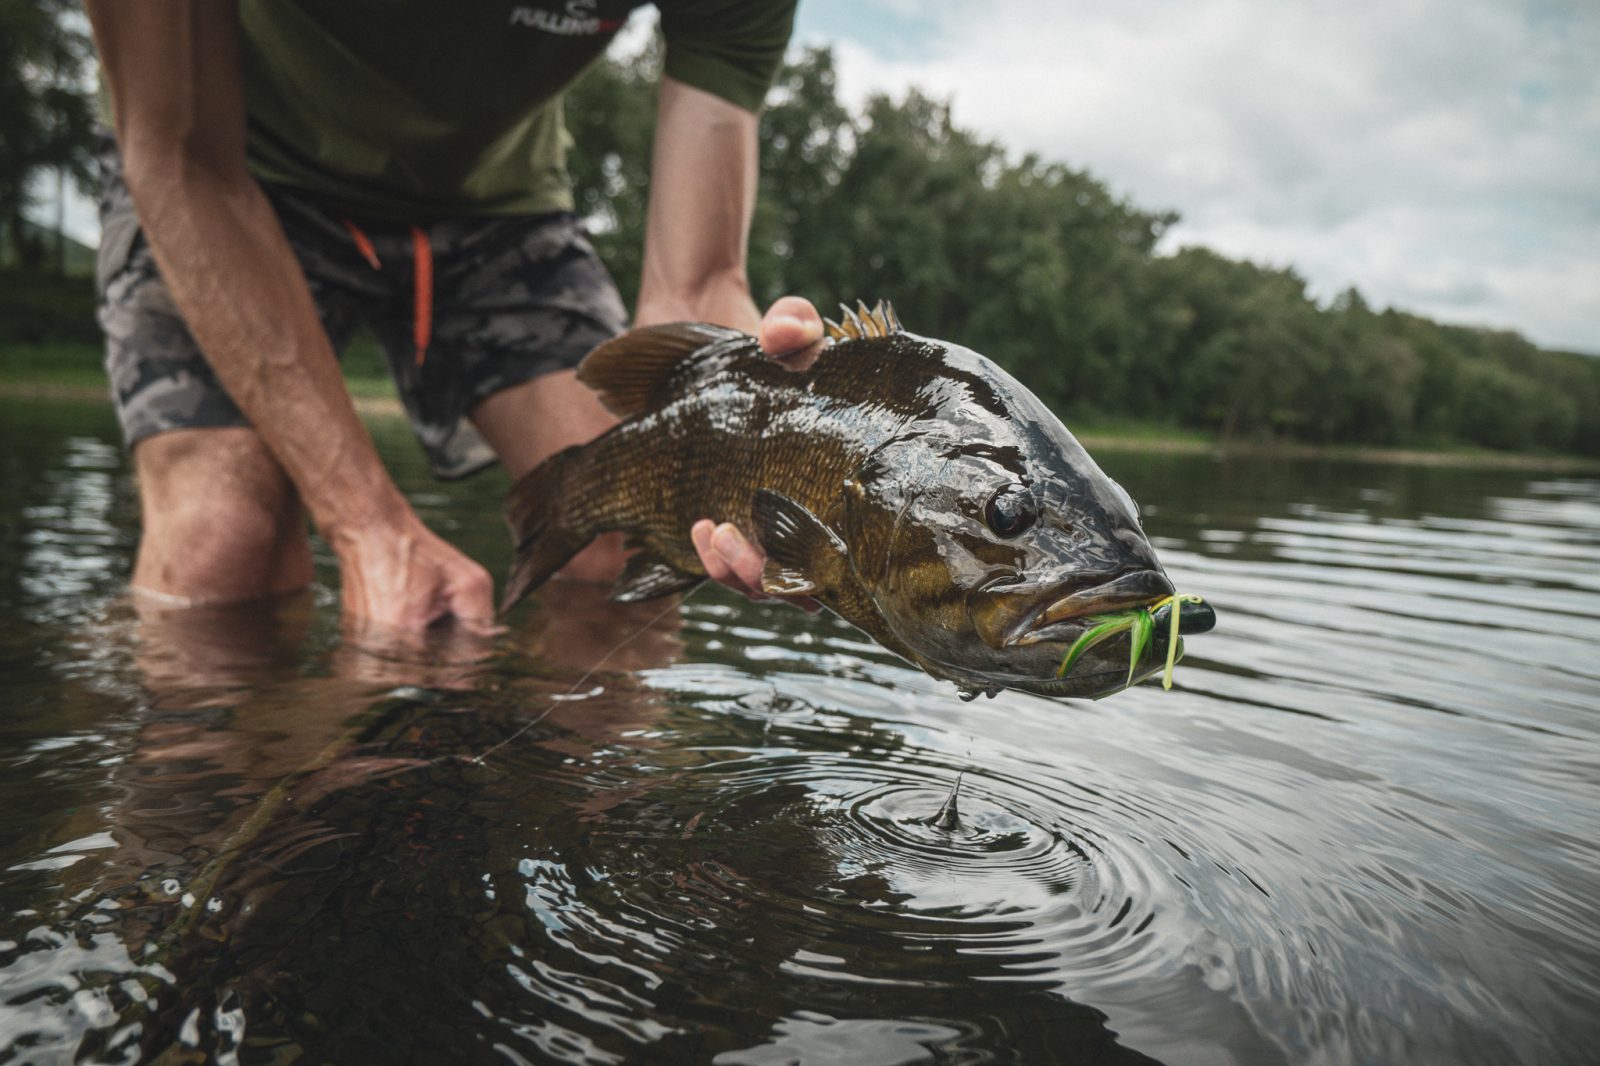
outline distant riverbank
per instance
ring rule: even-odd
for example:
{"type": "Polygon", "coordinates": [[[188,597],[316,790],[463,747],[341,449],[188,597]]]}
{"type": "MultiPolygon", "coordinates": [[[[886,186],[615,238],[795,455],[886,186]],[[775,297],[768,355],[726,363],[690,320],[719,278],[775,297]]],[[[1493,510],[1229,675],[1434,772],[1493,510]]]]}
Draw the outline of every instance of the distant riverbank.
{"type": "MultiPolygon", "coordinates": [[[[1220,441],[1177,427],[1123,420],[1100,423],[1075,417],[1067,422],[1087,449],[1106,451],[1133,451],[1172,454],[1258,455],[1426,466],[1600,474],[1600,459],[1577,456],[1502,452],[1470,447],[1389,447],[1350,445],[1322,445],[1291,441],[1220,441]]],[[[0,399],[31,399],[104,403],[110,402],[96,347],[72,343],[34,346],[0,345],[0,399]]],[[[376,350],[357,343],[345,357],[346,379],[358,412],[367,419],[403,418],[403,410],[376,350]]]]}

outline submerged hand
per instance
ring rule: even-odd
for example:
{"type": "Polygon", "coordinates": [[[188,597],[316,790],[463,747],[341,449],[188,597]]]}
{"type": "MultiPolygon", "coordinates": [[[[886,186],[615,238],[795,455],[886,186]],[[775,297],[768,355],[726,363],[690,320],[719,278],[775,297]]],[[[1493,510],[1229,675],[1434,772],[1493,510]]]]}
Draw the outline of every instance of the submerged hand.
{"type": "MultiPolygon", "coordinates": [[[[770,599],[761,592],[761,575],[765,560],[765,554],[730,523],[719,524],[703,518],[692,526],[691,537],[704,569],[711,578],[753,599],[770,599]]],[[[810,300],[787,295],[776,301],[762,319],[758,334],[761,351],[788,369],[798,371],[809,368],[826,345],[822,318],[810,300]]],[[[786,601],[813,612],[821,607],[810,597],[785,597],[786,601]]]]}
{"type": "Polygon", "coordinates": [[[414,515],[394,527],[334,538],[341,565],[344,614],[347,620],[414,633],[444,619],[453,618],[471,632],[489,634],[500,631],[494,624],[493,585],[489,572],[431,531],[414,515]]]}

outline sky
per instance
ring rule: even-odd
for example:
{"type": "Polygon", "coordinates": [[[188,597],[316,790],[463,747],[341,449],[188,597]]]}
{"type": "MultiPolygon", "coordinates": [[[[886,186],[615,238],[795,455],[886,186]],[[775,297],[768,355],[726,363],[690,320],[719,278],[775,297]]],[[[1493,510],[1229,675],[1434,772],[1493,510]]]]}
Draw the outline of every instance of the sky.
{"type": "Polygon", "coordinates": [[[1084,169],[1141,208],[1177,210],[1182,219],[1161,245],[1166,251],[1191,244],[1299,272],[1323,301],[1354,285],[1375,306],[1394,306],[1449,322],[1518,330],[1543,345],[1600,353],[1600,3],[1595,0],[1308,0],[987,0],[801,0],[795,40],[834,46],[843,98],[854,105],[876,91],[899,96],[911,85],[950,101],[955,122],[1007,146],[1084,169]]]}
{"type": "MultiPolygon", "coordinates": [[[[1141,208],[1179,212],[1162,250],[1193,244],[1301,273],[1321,301],[1354,285],[1373,305],[1398,307],[1449,322],[1517,330],[1543,345],[1600,354],[1600,4],[1592,0],[989,0],[801,0],[794,43],[834,47],[843,98],[855,106],[877,91],[899,96],[912,86],[950,101],[956,122],[1006,146],[1086,170],[1141,208]]],[[[68,231],[93,244],[97,225],[89,202],[69,204],[68,231]]]]}

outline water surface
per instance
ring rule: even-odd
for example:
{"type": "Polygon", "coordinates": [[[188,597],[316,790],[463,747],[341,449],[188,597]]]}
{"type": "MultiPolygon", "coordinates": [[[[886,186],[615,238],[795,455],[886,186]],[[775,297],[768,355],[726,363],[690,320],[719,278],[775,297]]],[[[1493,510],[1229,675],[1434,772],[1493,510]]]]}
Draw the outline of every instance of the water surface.
{"type": "MultiPolygon", "coordinates": [[[[181,1060],[689,1063],[1595,1062],[1600,1041],[1600,742],[1600,482],[1593,478],[1291,460],[1101,454],[1102,464],[1130,489],[1175,584],[1215,603],[1220,629],[1194,640],[1171,693],[1152,683],[1094,704],[1010,693],[969,704],[834,619],[701,591],[679,609],[617,608],[575,586],[549,590],[492,643],[442,636],[409,647],[341,637],[330,564],[310,594],[251,611],[158,612],[123,595],[137,528],[129,469],[103,408],[5,402],[0,415],[0,1062],[181,1060]],[[928,825],[960,775],[959,826],[928,825]]],[[[386,427],[381,444],[425,519],[500,573],[507,552],[494,479],[442,487],[428,481],[410,443],[386,427]]]]}

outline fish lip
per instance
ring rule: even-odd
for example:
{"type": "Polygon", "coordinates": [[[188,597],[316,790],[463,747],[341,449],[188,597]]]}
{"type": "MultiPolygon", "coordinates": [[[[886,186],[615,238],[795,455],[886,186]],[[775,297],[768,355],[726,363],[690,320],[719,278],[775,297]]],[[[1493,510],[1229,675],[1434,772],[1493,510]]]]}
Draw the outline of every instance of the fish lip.
{"type": "Polygon", "coordinates": [[[1136,671],[1130,680],[1126,668],[1061,678],[1051,677],[1035,678],[1007,682],[1007,687],[1043,696],[1095,700],[1121,692],[1161,673],[1164,664],[1155,664],[1136,671]]]}
{"type": "Polygon", "coordinates": [[[1144,607],[1174,594],[1174,587],[1163,571],[1144,569],[1121,575],[1105,583],[1046,599],[1033,611],[1026,615],[1008,641],[1007,645],[1028,645],[1052,641],[1065,641],[1076,636],[1081,626],[1073,624],[1087,617],[1144,607]]]}

